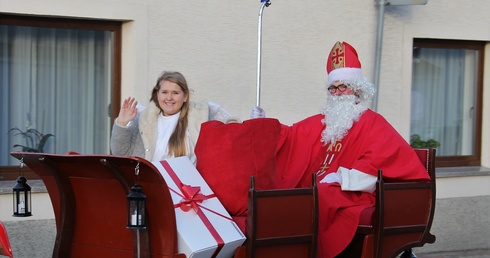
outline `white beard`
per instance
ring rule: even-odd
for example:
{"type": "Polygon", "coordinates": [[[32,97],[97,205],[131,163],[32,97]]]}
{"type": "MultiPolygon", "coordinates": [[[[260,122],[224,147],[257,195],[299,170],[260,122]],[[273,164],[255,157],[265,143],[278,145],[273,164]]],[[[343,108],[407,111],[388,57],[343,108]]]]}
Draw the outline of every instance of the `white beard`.
{"type": "Polygon", "coordinates": [[[361,115],[367,108],[364,104],[356,103],[359,99],[353,95],[346,95],[334,96],[328,93],[326,106],[325,104],[321,111],[326,117],[321,121],[327,126],[322,133],[322,138],[321,140],[325,145],[331,142],[340,141],[347,135],[348,131],[356,121],[358,121],[361,115]]]}

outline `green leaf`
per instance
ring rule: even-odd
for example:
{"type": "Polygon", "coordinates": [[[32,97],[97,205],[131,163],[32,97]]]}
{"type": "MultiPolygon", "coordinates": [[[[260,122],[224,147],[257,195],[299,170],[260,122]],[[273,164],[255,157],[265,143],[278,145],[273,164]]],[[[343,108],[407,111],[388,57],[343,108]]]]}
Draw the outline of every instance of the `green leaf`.
{"type": "Polygon", "coordinates": [[[23,148],[21,150],[24,152],[38,152],[38,150],[33,148],[17,144],[13,145],[14,149],[15,147],[19,147],[23,148]]]}
{"type": "Polygon", "coordinates": [[[43,135],[37,147],[37,151],[40,152],[44,152],[43,149],[45,144],[49,138],[50,137],[54,137],[54,135],[52,134],[45,134],[47,135],[43,135]]]}

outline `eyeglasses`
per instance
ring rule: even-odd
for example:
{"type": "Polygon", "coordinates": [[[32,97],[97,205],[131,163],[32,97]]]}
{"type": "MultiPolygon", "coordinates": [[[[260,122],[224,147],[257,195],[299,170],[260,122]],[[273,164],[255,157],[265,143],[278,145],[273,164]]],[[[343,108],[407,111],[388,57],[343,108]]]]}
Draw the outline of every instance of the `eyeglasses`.
{"type": "Polygon", "coordinates": [[[344,92],[348,87],[348,86],[344,84],[341,84],[337,86],[332,85],[327,88],[330,93],[333,94],[337,92],[337,90],[340,92],[344,92]]]}

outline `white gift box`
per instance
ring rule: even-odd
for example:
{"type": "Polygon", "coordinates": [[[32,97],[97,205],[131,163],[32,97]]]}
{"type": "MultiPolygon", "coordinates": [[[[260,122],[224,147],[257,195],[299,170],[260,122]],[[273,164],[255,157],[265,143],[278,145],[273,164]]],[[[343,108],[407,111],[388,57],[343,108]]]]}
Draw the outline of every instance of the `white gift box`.
{"type": "Polygon", "coordinates": [[[207,258],[212,257],[227,258],[232,257],[237,247],[241,246],[246,238],[221,203],[217,198],[190,160],[184,156],[153,163],[162,175],[168,186],[175,206],[176,222],[178,234],[178,245],[179,253],[183,253],[189,258],[207,258]]]}

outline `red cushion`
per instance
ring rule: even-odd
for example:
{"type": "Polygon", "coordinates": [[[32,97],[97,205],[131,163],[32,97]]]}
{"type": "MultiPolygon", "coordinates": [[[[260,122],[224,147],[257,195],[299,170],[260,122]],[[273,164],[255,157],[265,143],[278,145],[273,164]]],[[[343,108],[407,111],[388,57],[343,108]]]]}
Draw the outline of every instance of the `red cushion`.
{"type": "Polygon", "coordinates": [[[375,207],[369,207],[371,208],[367,208],[362,211],[360,216],[359,225],[372,226],[373,226],[374,222],[374,217],[375,207]]]}
{"type": "Polygon", "coordinates": [[[255,176],[256,189],[273,189],[275,185],[274,180],[276,167],[275,160],[277,143],[279,139],[280,127],[279,120],[266,118],[248,120],[241,123],[235,123],[225,124],[219,121],[209,121],[202,124],[199,137],[195,149],[197,160],[196,167],[223,205],[232,216],[243,216],[247,214],[248,191],[250,187],[250,176],[255,176]]]}
{"type": "Polygon", "coordinates": [[[233,220],[237,225],[244,235],[245,233],[246,235],[246,228],[247,216],[233,216],[232,218],[233,220]]]}

